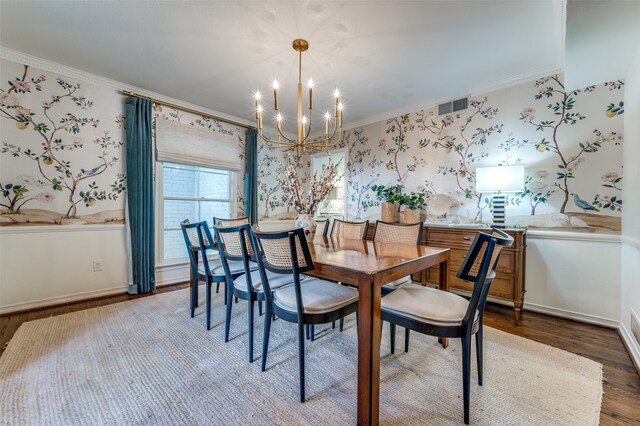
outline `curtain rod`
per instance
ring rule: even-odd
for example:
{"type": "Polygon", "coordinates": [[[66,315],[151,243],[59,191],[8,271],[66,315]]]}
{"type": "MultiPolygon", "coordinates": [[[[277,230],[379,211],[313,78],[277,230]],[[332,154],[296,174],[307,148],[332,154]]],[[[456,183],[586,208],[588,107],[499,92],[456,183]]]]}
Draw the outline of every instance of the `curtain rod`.
{"type": "Polygon", "coordinates": [[[147,100],[156,104],[162,105],[167,107],[194,114],[220,121],[247,129],[255,129],[255,127],[247,125],[243,123],[238,122],[228,119],[216,116],[202,112],[189,108],[184,107],[139,94],[124,90],[122,92],[123,95],[147,100]]]}

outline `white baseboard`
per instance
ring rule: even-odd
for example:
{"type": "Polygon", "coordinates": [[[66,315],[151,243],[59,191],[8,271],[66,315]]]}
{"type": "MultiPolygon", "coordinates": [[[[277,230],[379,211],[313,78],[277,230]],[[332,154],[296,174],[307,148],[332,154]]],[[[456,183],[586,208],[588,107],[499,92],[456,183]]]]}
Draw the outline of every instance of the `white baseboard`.
{"type": "Polygon", "coordinates": [[[523,310],[540,313],[562,318],[595,325],[602,326],[609,328],[618,329],[620,325],[620,321],[601,317],[571,311],[525,302],[523,310]]]}
{"type": "Polygon", "coordinates": [[[35,309],[70,302],[80,301],[93,298],[123,293],[127,291],[127,285],[123,285],[121,286],[79,293],[42,299],[19,303],[10,305],[0,306],[0,314],[6,314],[14,312],[35,309]]]}
{"type": "Polygon", "coordinates": [[[629,330],[625,327],[624,323],[620,323],[618,330],[622,340],[629,353],[637,371],[640,375],[640,346],[634,337],[629,330]]]}

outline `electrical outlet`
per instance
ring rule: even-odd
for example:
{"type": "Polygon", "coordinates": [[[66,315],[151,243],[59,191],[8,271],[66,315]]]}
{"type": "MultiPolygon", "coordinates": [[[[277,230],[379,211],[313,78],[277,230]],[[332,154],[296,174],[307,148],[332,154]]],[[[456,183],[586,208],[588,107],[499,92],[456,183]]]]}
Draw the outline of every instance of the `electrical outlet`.
{"type": "Polygon", "coordinates": [[[103,263],[102,259],[94,259],[93,262],[93,271],[96,272],[103,271],[103,263]]]}

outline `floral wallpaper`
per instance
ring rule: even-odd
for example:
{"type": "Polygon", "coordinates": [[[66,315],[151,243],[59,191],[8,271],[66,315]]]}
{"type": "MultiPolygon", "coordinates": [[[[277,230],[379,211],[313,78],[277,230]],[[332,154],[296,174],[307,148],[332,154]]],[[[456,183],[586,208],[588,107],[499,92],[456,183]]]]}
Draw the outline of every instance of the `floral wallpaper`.
{"type": "MultiPolygon", "coordinates": [[[[406,192],[417,191],[424,193],[429,201],[435,194],[447,194],[452,203],[447,220],[458,222],[491,222],[491,194],[480,194],[475,189],[475,170],[477,166],[523,163],[526,171],[524,192],[509,195],[507,210],[507,224],[516,226],[587,228],[594,230],[619,231],[622,211],[622,147],[623,81],[613,81],[565,93],[561,75],[554,75],[535,81],[470,98],[468,110],[438,117],[435,108],[425,109],[348,131],[343,144],[350,150],[347,168],[348,198],[348,217],[354,219],[379,217],[378,203],[370,189],[375,184],[391,185],[403,184],[406,192]]],[[[423,218],[434,221],[444,218],[430,216],[427,209],[423,218]]]]}
{"type": "MultiPolygon", "coordinates": [[[[9,79],[0,85],[0,124],[2,129],[0,143],[0,226],[60,224],[111,224],[124,222],[126,180],[123,161],[125,138],[124,96],[114,90],[2,59],[3,77],[9,79]]],[[[186,123],[220,133],[236,136],[244,154],[245,129],[215,120],[167,108],[155,106],[155,119],[165,119],[186,123]]],[[[237,175],[237,207],[239,216],[243,214],[244,202],[244,171],[237,175]]]]}
{"type": "Polygon", "coordinates": [[[0,85],[0,122],[2,129],[0,144],[0,192],[0,225],[37,224],[63,224],[122,223],[124,219],[124,195],[126,180],[123,171],[123,143],[125,135],[122,97],[116,97],[112,90],[85,84],[63,76],[39,70],[4,59],[1,64],[5,80],[0,85]]]}
{"type": "MultiPolygon", "coordinates": [[[[478,193],[475,188],[475,167],[523,163],[526,171],[524,191],[508,195],[507,224],[513,226],[578,229],[607,232],[620,230],[622,210],[622,116],[624,112],[623,81],[612,81],[565,93],[562,75],[553,75],[538,80],[495,91],[471,98],[467,110],[438,117],[435,107],[403,115],[345,132],[342,146],[348,149],[347,176],[347,219],[379,218],[379,202],[370,188],[374,185],[403,185],[406,192],[424,192],[428,201],[438,194],[447,194],[450,200],[450,211],[446,218],[429,215],[428,206],[422,214],[425,221],[491,222],[491,194],[478,193]]],[[[275,177],[283,172],[288,156],[278,149],[260,145],[259,190],[261,218],[288,218],[295,215],[275,177]]],[[[299,167],[309,167],[309,153],[298,160],[299,167]]]]}

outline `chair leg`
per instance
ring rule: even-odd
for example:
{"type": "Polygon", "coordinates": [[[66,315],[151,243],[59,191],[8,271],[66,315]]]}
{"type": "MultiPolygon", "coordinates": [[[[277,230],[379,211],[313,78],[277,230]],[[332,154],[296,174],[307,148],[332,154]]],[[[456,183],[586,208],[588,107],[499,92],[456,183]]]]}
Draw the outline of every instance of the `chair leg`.
{"type": "Polygon", "coordinates": [[[314,341],[315,337],[315,326],[316,325],[312,324],[310,326],[310,340],[313,341],[314,341]]]}
{"type": "Polygon", "coordinates": [[[206,284],[206,322],[207,330],[210,330],[211,316],[211,289],[212,283],[208,281],[206,284]]]}
{"type": "Polygon", "coordinates": [[[195,308],[197,304],[196,297],[198,289],[198,285],[197,277],[195,277],[191,284],[191,293],[190,312],[191,318],[193,318],[195,313],[195,308]]]}
{"type": "Polygon", "coordinates": [[[394,354],[395,348],[396,327],[396,326],[394,323],[390,323],[390,338],[391,350],[391,354],[394,354]]]}
{"type": "Polygon", "coordinates": [[[220,282],[217,282],[216,285],[216,294],[220,293],[219,292],[220,282]]]}
{"type": "Polygon", "coordinates": [[[481,387],[483,384],[483,329],[481,324],[475,336],[476,344],[477,365],[478,379],[478,383],[481,387]]]}
{"type": "Polygon", "coordinates": [[[227,284],[225,280],[224,293],[224,304],[227,305],[228,297],[228,290],[229,286],[227,284]]]}
{"type": "Polygon", "coordinates": [[[464,415],[464,423],[469,425],[470,397],[470,369],[471,345],[470,336],[465,336],[461,338],[462,346],[462,356],[463,378],[463,393],[464,415]]]}
{"type": "Polygon", "coordinates": [[[341,333],[342,332],[344,327],[344,317],[340,319],[339,329],[341,333]]]}
{"type": "Polygon", "coordinates": [[[305,329],[305,337],[308,341],[310,338],[310,327],[307,323],[304,327],[305,329]]]}
{"type": "Polygon", "coordinates": [[[300,402],[304,403],[305,399],[305,377],[304,346],[304,325],[300,321],[298,324],[299,356],[299,364],[300,386],[300,402]]]}
{"type": "Polygon", "coordinates": [[[409,348],[410,333],[410,329],[406,328],[405,329],[405,353],[407,353],[409,348]]]}
{"type": "Polygon", "coordinates": [[[250,300],[248,303],[248,314],[249,336],[249,356],[248,354],[249,363],[252,363],[253,359],[254,337],[254,300],[250,300]]]}
{"type": "Polygon", "coordinates": [[[263,304],[261,300],[259,301],[258,302],[258,308],[259,316],[262,316],[263,314],[263,304]]]}
{"type": "Polygon", "coordinates": [[[335,329],[335,321],[333,321],[332,324],[332,329],[335,329]]]}
{"type": "Polygon", "coordinates": [[[267,357],[271,323],[273,315],[270,308],[269,304],[267,302],[266,306],[265,323],[264,327],[263,342],[262,358],[261,371],[265,372],[267,357]]]}
{"type": "Polygon", "coordinates": [[[225,343],[229,341],[229,337],[230,325],[232,309],[232,305],[231,301],[232,297],[232,293],[231,291],[227,292],[226,288],[227,290],[228,285],[225,285],[226,307],[226,313],[225,336],[225,343]]]}

